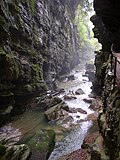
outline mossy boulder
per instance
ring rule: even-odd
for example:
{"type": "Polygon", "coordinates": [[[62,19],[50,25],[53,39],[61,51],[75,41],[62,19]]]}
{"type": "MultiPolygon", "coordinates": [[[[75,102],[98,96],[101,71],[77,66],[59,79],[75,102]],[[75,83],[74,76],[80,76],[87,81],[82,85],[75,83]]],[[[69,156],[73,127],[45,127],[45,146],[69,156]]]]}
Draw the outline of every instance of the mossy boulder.
{"type": "Polygon", "coordinates": [[[31,158],[33,157],[37,154],[43,155],[42,159],[44,160],[45,158],[45,160],[48,159],[49,155],[50,155],[54,148],[55,142],[55,132],[52,130],[39,130],[27,143],[30,148],[32,152],[31,158]]]}
{"type": "Polygon", "coordinates": [[[9,160],[7,159],[12,160],[28,160],[28,159],[30,156],[30,150],[28,146],[24,144],[20,144],[22,145],[16,145],[8,147],[6,147],[2,145],[0,145],[0,160],[9,160]]]}
{"type": "Polygon", "coordinates": [[[51,102],[50,100],[50,104],[48,108],[50,108],[50,107],[60,103],[61,101],[62,103],[62,99],[56,96],[57,97],[52,97],[51,102]]]}
{"type": "MultiPolygon", "coordinates": [[[[48,120],[58,120],[61,116],[61,112],[62,110],[69,111],[69,107],[67,105],[63,100],[62,102],[56,105],[55,105],[47,110],[48,111],[44,111],[46,112],[44,113],[48,120]]],[[[64,116],[63,114],[62,116],[64,116]]]]}

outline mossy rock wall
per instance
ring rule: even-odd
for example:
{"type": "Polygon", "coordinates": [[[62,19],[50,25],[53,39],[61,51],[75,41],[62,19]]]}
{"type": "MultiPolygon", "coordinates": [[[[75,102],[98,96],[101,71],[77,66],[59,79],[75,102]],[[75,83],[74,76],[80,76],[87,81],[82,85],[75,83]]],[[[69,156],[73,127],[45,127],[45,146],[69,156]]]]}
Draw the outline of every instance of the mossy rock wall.
{"type": "Polygon", "coordinates": [[[106,153],[109,155],[110,159],[111,160],[119,160],[120,158],[119,152],[120,150],[120,91],[118,87],[119,86],[114,86],[114,81],[113,76],[109,74],[110,70],[110,65],[107,66],[106,75],[104,81],[104,88],[102,93],[103,103],[103,109],[104,110],[100,111],[99,116],[98,122],[99,122],[100,131],[104,139],[105,149],[106,147],[106,153]]]}
{"type": "Polygon", "coordinates": [[[49,1],[45,0],[30,0],[32,1],[27,0],[23,1],[24,0],[1,0],[0,3],[0,102],[0,110],[9,106],[21,105],[25,102],[26,98],[46,91],[47,87],[52,88],[53,80],[63,74],[69,73],[70,69],[74,67],[79,62],[78,49],[78,38],[76,33],[76,29],[73,24],[73,20],[74,18],[70,11],[68,4],[57,0],[53,0],[49,1]]]}
{"type": "Polygon", "coordinates": [[[109,52],[101,51],[97,51],[99,52],[94,52],[96,53],[95,58],[95,62],[94,62],[96,69],[95,78],[93,82],[93,92],[94,92],[99,95],[101,95],[101,94],[103,90],[104,82],[106,71],[106,69],[109,63],[110,63],[111,57],[110,53],[109,52]]]}

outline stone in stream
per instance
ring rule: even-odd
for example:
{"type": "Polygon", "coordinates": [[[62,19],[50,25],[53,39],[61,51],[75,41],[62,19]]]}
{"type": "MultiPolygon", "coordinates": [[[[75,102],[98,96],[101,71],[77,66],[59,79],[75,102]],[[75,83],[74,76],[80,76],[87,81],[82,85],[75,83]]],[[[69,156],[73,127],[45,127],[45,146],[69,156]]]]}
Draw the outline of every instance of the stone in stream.
{"type": "Polygon", "coordinates": [[[27,142],[27,144],[31,150],[32,154],[31,155],[30,160],[44,160],[48,159],[50,155],[54,148],[55,142],[55,132],[52,130],[38,130],[36,134],[27,142]]]}
{"type": "Polygon", "coordinates": [[[64,100],[71,100],[76,99],[78,98],[72,95],[64,95],[64,100]]]}
{"type": "Polygon", "coordinates": [[[87,103],[92,103],[93,99],[88,98],[84,98],[83,101],[87,103]]]}
{"type": "Polygon", "coordinates": [[[73,108],[69,107],[69,113],[77,113],[77,112],[76,108],[73,108]]]}
{"type": "Polygon", "coordinates": [[[98,116],[99,115],[95,112],[96,113],[89,114],[87,117],[88,122],[90,120],[94,121],[97,120],[98,116]]]}
{"type": "Polygon", "coordinates": [[[77,114],[76,118],[80,118],[79,114],[78,116],[77,114]]]}
{"type": "Polygon", "coordinates": [[[85,94],[83,90],[80,88],[76,90],[75,93],[76,94],[78,95],[85,94]]]}
{"type": "Polygon", "coordinates": [[[46,97],[42,97],[38,98],[37,107],[39,109],[48,109],[55,105],[60,104],[58,103],[62,102],[62,99],[56,96],[44,96],[46,97]]]}
{"type": "Polygon", "coordinates": [[[99,106],[97,106],[93,104],[92,104],[88,107],[91,109],[95,111],[99,109],[99,106]]]}
{"type": "Polygon", "coordinates": [[[86,63],[86,70],[94,71],[94,64],[92,63],[86,63]]]}
{"type": "Polygon", "coordinates": [[[94,68],[94,64],[90,63],[86,63],[86,70],[85,75],[88,76],[89,80],[89,81],[93,81],[95,77],[94,68]]]}
{"type": "Polygon", "coordinates": [[[86,73],[88,76],[89,81],[94,81],[95,76],[95,72],[93,71],[86,71],[86,73]]]}
{"type": "Polygon", "coordinates": [[[57,159],[60,160],[91,160],[91,158],[90,154],[87,149],[79,149],[77,150],[76,150],[69,154],[61,157],[57,159]]]}
{"type": "MultiPolygon", "coordinates": [[[[56,120],[60,118],[61,116],[61,112],[60,114],[61,109],[66,110],[64,111],[69,111],[69,107],[67,105],[63,100],[62,102],[56,105],[55,105],[47,110],[48,111],[44,111],[46,112],[44,113],[47,118],[47,119],[51,121],[52,120],[56,120]]],[[[64,116],[64,115],[63,114],[63,116],[64,116]]]]}
{"type": "Polygon", "coordinates": [[[93,93],[92,93],[88,95],[90,99],[91,98],[96,98],[96,95],[93,93]]]}
{"type": "Polygon", "coordinates": [[[81,108],[77,108],[76,110],[81,113],[83,114],[87,114],[87,111],[86,111],[81,108]]]}
{"type": "Polygon", "coordinates": [[[68,75],[68,81],[73,80],[75,80],[75,76],[74,75],[70,75],[69,77],[68,75]]]}

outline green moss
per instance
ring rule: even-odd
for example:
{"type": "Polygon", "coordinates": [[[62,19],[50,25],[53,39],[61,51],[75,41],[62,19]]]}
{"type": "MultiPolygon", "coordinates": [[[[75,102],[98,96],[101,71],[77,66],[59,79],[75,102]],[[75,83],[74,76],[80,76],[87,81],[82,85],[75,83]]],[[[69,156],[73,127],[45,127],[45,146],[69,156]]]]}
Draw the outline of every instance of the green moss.
{"type": "Polygon", "coordinates": [[[33,0],[29,1],[30,0],[21,0],[22,3],[26,3],[29,9],[34,13],[35,11],[35,2],[37,1],[33,0]]]}
{"type": "Polygon", "coordinates": [[[43,79],[42,76],[42,72],[40,72],[40,68],[41,69],[39,65],[37,64],[32,64],[33,76],[33,82],[38,83],[36,82],[41,82],[39,81],[43,79]]]}
{"type": "Polygon", "coordinates": [[[55,132],[51,130],[43,130],[45,131],[41,130],[39,131],[38,131],[34,137],[30,139],[30,142],[29,140],[28,145],[31,149],[32,150],[47,151],[51,151],[53,149],[55,137],[55,132]]]}
{"type": "Polygon", "coordinates": [[[6,54],[2,47],[0,47],[0,57],[2,55],[6,55],[6,54]]]}
{"type": "Polygon", "coordinates": [[[115,101],[115,108],[120,108],[120,99],[119,99],[115,101]]]}
{"type": "Polygon", "coordinates": [[[115,88],[111,91],[112,97],[113,100],[117,95],[118,94],[118,90],[119,89],[115,88]]]}
{"type": "Polygon", "coordinates": [[[9,75],[9,77],[12,76],[10,77],[15,79],[14,80],[18,78],[19,72],[19,68],[15,58],[14,57],[15,53],[14,55],[14,51],[13,53],[9,54],[6,55],[6,61],[7,65],[8,65],[6,69],[8,70],[6,71],[9,75]]]}
{"type": "Polygon", "coordinates": [[[4,145],[0,144],[0,157],[2,157],[4,155],[6,151],[6,147],[4,145]]]}
{"type": "Polygon", "coordinates": [[[10,4],[9,3],[9,8],[12,14],[13,15],[17,13],[19,13],[19,8],[17,0],[12,0],[10,4]]]}
{"type": "Polygon", "coordinates": [[[91,160],[101,160],[101,154],[97,151],[93,151],[91,156],[91,160]]]}
{"type": "Polygon", "coordinates": [[[29,85],[25,85],[24,88],[24,92],[27,92],[32,93],[33,89],[33,86],[28,84],[29,85]]]}
{"type": "Polygon", "coordinates": [[[31,2],[31,6],[32,12],[35,12],[35,0],[31,0],[30,4],[31,2]]]}
{"type": "Polygon", "coordinates": [[[0,26],[4,26],[6,23],[5,19],[1,16],[0,17],[0,26]]]}
{"type": "Polygon", "coordinates": [[[49,90],[48,89],[45,83],[42,82],[40,83],[33,84],[37,87],[35,88],[41,90],[41,92],[45,91],[49,90]]]}
{"type": "Polygon", "coordinates": [[[13,108],[12,106],[8,106],[7,108],[0,110],[0,115],[3,115],[10,114],[13,108]]]}
{"type": "Polygon", "coordinates": [[[58,97],[53,97],[51,102],[54,106],[55,105],[59,103],[62,102],[62,99],[58,97]]]}

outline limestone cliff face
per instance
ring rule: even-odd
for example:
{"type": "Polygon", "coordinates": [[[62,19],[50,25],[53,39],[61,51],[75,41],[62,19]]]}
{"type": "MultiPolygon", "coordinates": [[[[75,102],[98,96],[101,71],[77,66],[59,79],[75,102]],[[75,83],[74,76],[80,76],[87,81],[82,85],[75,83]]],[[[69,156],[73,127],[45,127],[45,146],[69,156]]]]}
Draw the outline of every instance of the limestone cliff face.
{"type": "MultiPolygon", "coordinates": [[[[97,92],[102,95],[103,102],[103,106],[99,114],[99,119],[98,119],[100,130],[100,132],[104,138],[105,150],[110,160],[119,160],[120,158],[120,87],[118,83],[115,83],[115,61],[111,51],[113,50],[118,53],[120,53],[120,2],[116,0],[116,1],[109,0],[103,1],[105,0],[94,0],[94,8],[96,12],[95,16],[91,17],[91,21],[94,23],[95,27],[93,31],[95,36],[99,41],[102,45],[102,50],[98,52],[97,51],[95,63],[96,67],[96,78],[94,84],[94,91],[97,92]]],[[[118,67],[117,68],[118,73],[119,71],[119,63],[117,63],[118,67]]]]}
{"type": "Polygon", "coordinates": [[[40,93],[46,92],[46,85],[51,88],[53,87],[52,84],[55,79],[60,75],[64,74],[69,73],[70,69],[80,62],[79,61],[78,50],[79,46],[78,44],[79,40],[76,33],[76,28],[74,27],[73,20],[74,16],[70,13],[71,8],[68,4],[58,0],[50,0],[52,1],[44,0],[1,0],[0,3],[0,110],[2,110],[3,115],[9,112],[15,104],[21,103],[22,104],[26,97],[40,93]]]}

